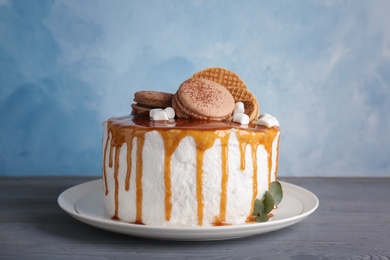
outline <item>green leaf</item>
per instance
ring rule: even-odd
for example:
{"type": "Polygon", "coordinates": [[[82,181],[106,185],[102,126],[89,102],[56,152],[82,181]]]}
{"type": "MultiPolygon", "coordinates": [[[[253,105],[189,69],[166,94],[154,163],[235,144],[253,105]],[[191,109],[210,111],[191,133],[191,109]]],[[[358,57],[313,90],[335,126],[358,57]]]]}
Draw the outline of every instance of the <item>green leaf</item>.
{"type": "Polygon", "coordinates": [[[264,209],[264,203],[260,200],[256,199],[254,203],[254,208],[253,215],[258,215],[263,213],[264,209]]]}
{"type": "Polygon", "coordinates": [[[267,214],[273,210],[275,203],[274,205],[274,200],[270,192],[266,191],[264,195],[263,204],[264,202],[264,209],[263,213],[267,214]]]}
{"type": "Polygon", "coordinates": [[[266,222],[270,219],[269,218],[267,214],[262,214],[258,216],[255,218],[256,223],[257,222],[266,222]]]}
{"type": "Polygon", "coordinates": [[[270,188],[269,192],[270,192],[274,200],[274,204],[277,205],[281,202],[283,197],[283,193],[281,184],[277,181],[275,181],[270,184],[270,188]]]}

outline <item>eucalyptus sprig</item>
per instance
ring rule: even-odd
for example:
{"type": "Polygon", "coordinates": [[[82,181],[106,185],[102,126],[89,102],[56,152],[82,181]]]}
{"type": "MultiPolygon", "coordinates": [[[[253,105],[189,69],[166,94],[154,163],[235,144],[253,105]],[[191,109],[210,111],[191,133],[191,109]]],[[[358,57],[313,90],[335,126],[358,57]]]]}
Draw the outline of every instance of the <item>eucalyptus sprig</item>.
{"type": "Polygon", "coordinates": [[[262,199],[263,200],[256,199],[254,203],[254,210],[252,215],[253,215],[255,221],[258,222],[267,222],[269,219],[268,213],[270,213],[275,206],[279,204],[282,200],[283,196],[282,186],[281,185],[278,181],[275,181],[270,184],[270,188],[269,191],[266,191],[262,199]]]}

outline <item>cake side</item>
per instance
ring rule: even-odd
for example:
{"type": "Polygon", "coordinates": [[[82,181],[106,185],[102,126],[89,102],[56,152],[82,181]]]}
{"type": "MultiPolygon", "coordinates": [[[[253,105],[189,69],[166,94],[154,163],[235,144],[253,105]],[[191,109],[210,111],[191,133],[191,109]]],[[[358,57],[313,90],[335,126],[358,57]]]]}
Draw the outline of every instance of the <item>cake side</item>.
{"type": "Polygon", "coordinates": [[[138,115],[111,119],[104,123],[103,146],[103,174],[105,190],[105,210],[110,217],[132,223],[162,226],[203,226],[244,223],[251,216],[255,199],[261,199],[271,182],[277,179],[277,165],[280,134],[278,127],[264,127],[257,125],[242,127],[230,122],[213,123],[187,120],[176,120],[174,125],[153,125],[147,116],[138,115]]]}

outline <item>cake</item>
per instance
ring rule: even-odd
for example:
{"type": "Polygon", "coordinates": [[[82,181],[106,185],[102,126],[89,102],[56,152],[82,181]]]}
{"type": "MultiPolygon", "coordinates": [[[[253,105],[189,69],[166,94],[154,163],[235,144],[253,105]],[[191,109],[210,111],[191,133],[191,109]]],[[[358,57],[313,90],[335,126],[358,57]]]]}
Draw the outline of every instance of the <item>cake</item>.
{"type": "MultiPolygon", "coordinates": [[[[153,91],[140,91],[135,93],[132,113],[126,116],[109,118],[103,125],[103,163],[104,205],[107,216],[113,219],[130,223],[157,226],[170,226],[199,227],[226,225],[236,225],[256,220],[264,212],[259,212],[255,202],[262,203],[272,184],[277,182],[278,158],[280,134],[279,123],[273,116],[264,113],[259,115],[258,102],[240,78],[232,72],[219,68],[210,68],[195,74],[181,84],[175,94],[153,91]]],[[[268,210],[266,217],[271,216],[268,210]]]]}

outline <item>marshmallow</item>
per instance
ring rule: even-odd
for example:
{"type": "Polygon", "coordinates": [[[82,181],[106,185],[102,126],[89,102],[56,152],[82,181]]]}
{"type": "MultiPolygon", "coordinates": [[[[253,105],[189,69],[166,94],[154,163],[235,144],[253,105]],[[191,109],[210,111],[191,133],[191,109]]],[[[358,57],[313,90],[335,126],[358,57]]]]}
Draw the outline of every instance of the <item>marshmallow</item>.
{"type": "Polygon", "coordinates": [[[154,114],[154,113],[158,111],[163,111],[163,109],[159,108],[153,108],[155,109],[151,109],[149,112],[149,115],[152,119],[154,114]]]}
{"type": "Polygon", "coordinates": [[[154,121],[163,120],[169,120],[167,112],[163,110],[157,110],[159,111],[155,111],[153,114],[152,118],[154,121]]]}
{"type": "Polygon", "coordinates": [[[171,107],[167,107],[163,110],[167,113],[169,119],[174,119],[175,115],[175,112],[173,108],[171,107]]]}
{"type": "Polygon", "coordinates": [[[242,102],[236,102],[234,108],[234,113],[243,113],[245,112],[244,103],[242,102]]]}
{"type": "Polygon", "coordinates": [[[243,113],[234,113],[233,118],[233,122],[234,122],[246,125],[249,124],[249,116],[243,113]]]}
{"type": "Polygon", "coordinates": [[[264,117],[267,118],[273,117],[273,116],[267,113],[263,113],[259,115],[259,119],[264,117]]]}
{"type": "Polygon", "coordinates": [[[256,124],[268,127],[279,127],[279,123],[277,119],[271,115],[265,113],[260,115],[258,120],[257,120],[256,124]]]}

